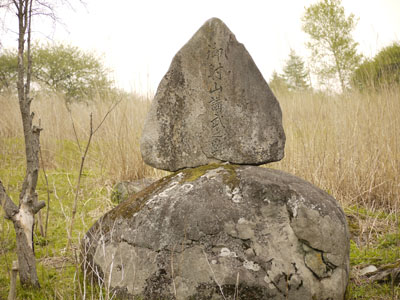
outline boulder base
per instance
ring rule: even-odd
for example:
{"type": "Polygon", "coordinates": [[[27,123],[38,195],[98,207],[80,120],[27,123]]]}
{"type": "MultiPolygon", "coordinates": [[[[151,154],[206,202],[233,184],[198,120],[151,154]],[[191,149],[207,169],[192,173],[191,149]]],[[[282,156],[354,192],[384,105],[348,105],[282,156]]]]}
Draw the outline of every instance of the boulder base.
{"type": "Polygon", "coordinates": [[[349,237],[345,215],[334,198],[304,180],[280,171],[258,167],[223,164],[206,166],[182,171],[160,180],[121,204],[102,217],[86,234],[82,244],[86,262],[83,268],[104,281],[120,297],[127,299],[252,299],[318,299],[343,300],[349,274],[349,237]]]}

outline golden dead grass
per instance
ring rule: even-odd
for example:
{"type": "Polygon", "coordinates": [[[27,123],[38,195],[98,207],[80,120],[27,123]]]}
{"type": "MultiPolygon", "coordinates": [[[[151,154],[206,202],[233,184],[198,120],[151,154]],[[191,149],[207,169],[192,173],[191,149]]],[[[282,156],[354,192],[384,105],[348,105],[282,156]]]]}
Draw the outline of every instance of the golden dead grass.
{"type": "Polygon", "coordinates": [[[287,137],[287,142],[285,150],[285,158],[279,162],[272,166],[294,174],[311,182],[332,194],[339,201],[347,206],[354,204],[360,204],[369,208],[379,207],[397,211],[397,203],[400,196],[400,94],[398,89],[383,91],[379,93],[350,93],[343,95],[328,96],[321,94],[297,94],[278,96],[282,108],[284,126],[287,137]]]}
{"type": "MultiPolygon", "coordinates": [[[[346,206],[358,203],[371,208],[384,208],[397,211],[397,201],[400,196],[400,93],[397,88],[376,93],[353,93],[331,96],[315,93],[277,95],[282,108],[284,125],[287,141],[284,160],[268,165],[289,172],[305,179],[327,191],[346,206]]],[[[87,168],[99,168],[103,177],[113,182],[146,177],[159,177],[166,174],[145,165],[141,159],[139,143],[143,123],[150,104],[148,99],[132,95],[124,95],[122,101],[108,117],[94,137],[88,157],[87,168]]],[[[81,149],[86,145],[89,129],[89,115],[93,112],[93,126],[97,126],[110,107],[111,99],[88,104],[71,104],[69,113],[62,96],[53,95],[40,95],[33,101],[33,109],[43,128],[41,139],[44,160],[46,168],[78,168],[81,156],[72,125],[74,122],[81,149]]],[[[21,135],[21,124],[16,97],[0,96],[0,139],[11,138],[21,135]]]]}
{"type": "MultiPolygon", "coordinates": [[[[69,171],[78,170],[82,155],[88,139],[90,130],[90,113],[93,117],[93,129],[97,127],[112,105],[113,101],[121,101],[117,106],[108,116],[97,132],[94,134],[85,165],[85,169],[93,169],[100,170],[103,176],[111,178],[113,182],[121,180],[136,179],[146,177],[161,177],[164,173],[145,165],[140,155],[139,144],[142,128],[150,103],[148,99],[134,95],[124,95],[103,101],[99,100],[93,103],[73,103],[67,107],[63,97],[55,94],[37,96],[33,102],[32,109],[35,113],[35,121],[40,123],[43,130],[41,134],[41,146],[43,159],[46,169],[64,169],[69,171]]],[[[18,102],[15,96],[0,96],[0,140],[11,139],[18,137],[22,138],[22,127],[19,113],[18,102]]]]}

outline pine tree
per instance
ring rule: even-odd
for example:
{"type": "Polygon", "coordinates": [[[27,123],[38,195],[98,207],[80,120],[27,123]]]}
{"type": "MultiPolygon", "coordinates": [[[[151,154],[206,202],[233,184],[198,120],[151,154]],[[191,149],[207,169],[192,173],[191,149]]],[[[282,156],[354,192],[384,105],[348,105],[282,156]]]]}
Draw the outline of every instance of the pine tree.
{"type": "Polygon", "coordinates": [[[275,71],[274,71],[269,82],[269,86],[271,89],[275,94],[284,93],[288,91],[288,85],[285,79],[275,71]]]}
{"type": "Polygon", "coordinates": [[[301,57],[296,55],[295,51],[292,48],[290,51],[289,58],[286,62],[286,64],[283,70],[284,73],[283,76],[288,86],[289,90],[293,91],[304,90],[308,89],[309,87],[307,80],[308,78],[308,73],[305,69],[305,64],[301,57]]]}

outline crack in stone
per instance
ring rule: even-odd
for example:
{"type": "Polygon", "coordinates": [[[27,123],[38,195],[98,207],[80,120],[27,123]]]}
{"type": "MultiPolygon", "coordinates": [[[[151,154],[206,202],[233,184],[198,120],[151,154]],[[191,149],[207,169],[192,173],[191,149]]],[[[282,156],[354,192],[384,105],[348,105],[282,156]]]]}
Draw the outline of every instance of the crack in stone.
{"type": "Polygon", "coordinates": [[[331,276],[333,271],[337,266],[328,261],[324,256],[324,252],[318,249],[313,248],[307,244],[303,242],[303,249],[305,253],[304,257],[304,261],[307,268],[320,280],[331,276]]]}
{"type": "MultiPolygon", "coordinates": [[[[287,273],[279,270],[279,274],[276,274],[273,279],[274,272],[271,267],[268,271],[263,265],[260,265],[261,269],[266,273],[264,280],[266,283],[270,284],[281,294],[286,297],[289,295],[289,291],[293,289],[298,290],[303,286],[303,280],[302,280],[295,262],[290,263],[293,267],[294,272],[287,273]],[[295,276],[299,277],[298,278],[297,283],[291,281],[295,280],[295,276]],[[284,285],[285,290],[279,285],[284,285]]],[[[274,259],[268,260],[272,267],[272,263],[274,259]]]]}
{"type": "Polygon", "coordinates": [[[293,208],[288,201],[286,207],[289,217],[289,225],[292,229],[293,232],[299,241],[302,245],[304,252],[304,261],[305,265],[312,273],[316,277],[320,280],[331,276],[333,271],[338,267],[330,262],[326,256],[325,252],[319,249],[315,248],[311,246],[309,241],[303,239],[298,236],[292,226],[292,221],[297,215],[297,211],[298,207],[293,208]]]}

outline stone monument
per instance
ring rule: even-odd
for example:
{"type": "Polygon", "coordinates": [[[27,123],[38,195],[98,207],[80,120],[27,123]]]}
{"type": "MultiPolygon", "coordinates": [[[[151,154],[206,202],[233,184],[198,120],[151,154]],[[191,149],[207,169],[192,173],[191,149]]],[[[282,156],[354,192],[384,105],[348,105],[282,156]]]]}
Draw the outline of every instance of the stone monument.
{"type": "Polygon", "coordinates": [[[224,161],[236,164],[258,165],[281,160],[284,154],[285,135],[282,126],[282,119],[280,106],[245,47],[236,40],[235,36],[221,20],[214,18],[207,21],[175,56],[167,73],[161,81],[145,123],[141,141],[141,151],[144,161],[153,167],[170,171],[224,161]]]}
{"type": "Polygon", "coordinates": [[[345,215],[333,197],[304,180],[280,171],[256,166],[283,158],[285,138],[281,121],[281,111],[277,101],[246,50],[221,20],[211,19],[205,23],[193,37],[176,55],[168,72],[161,82],[146,122],[141,143],[143,158],[148,164],[164,170],[178,171],[157,181],[120,204],[97,221],[81,241],[84,260],[83,270],[93,276],[119,298],[132,299],[255,300],[259,299],[324,300],[343,300],[349,276],[349,235],[345,215]]]}

